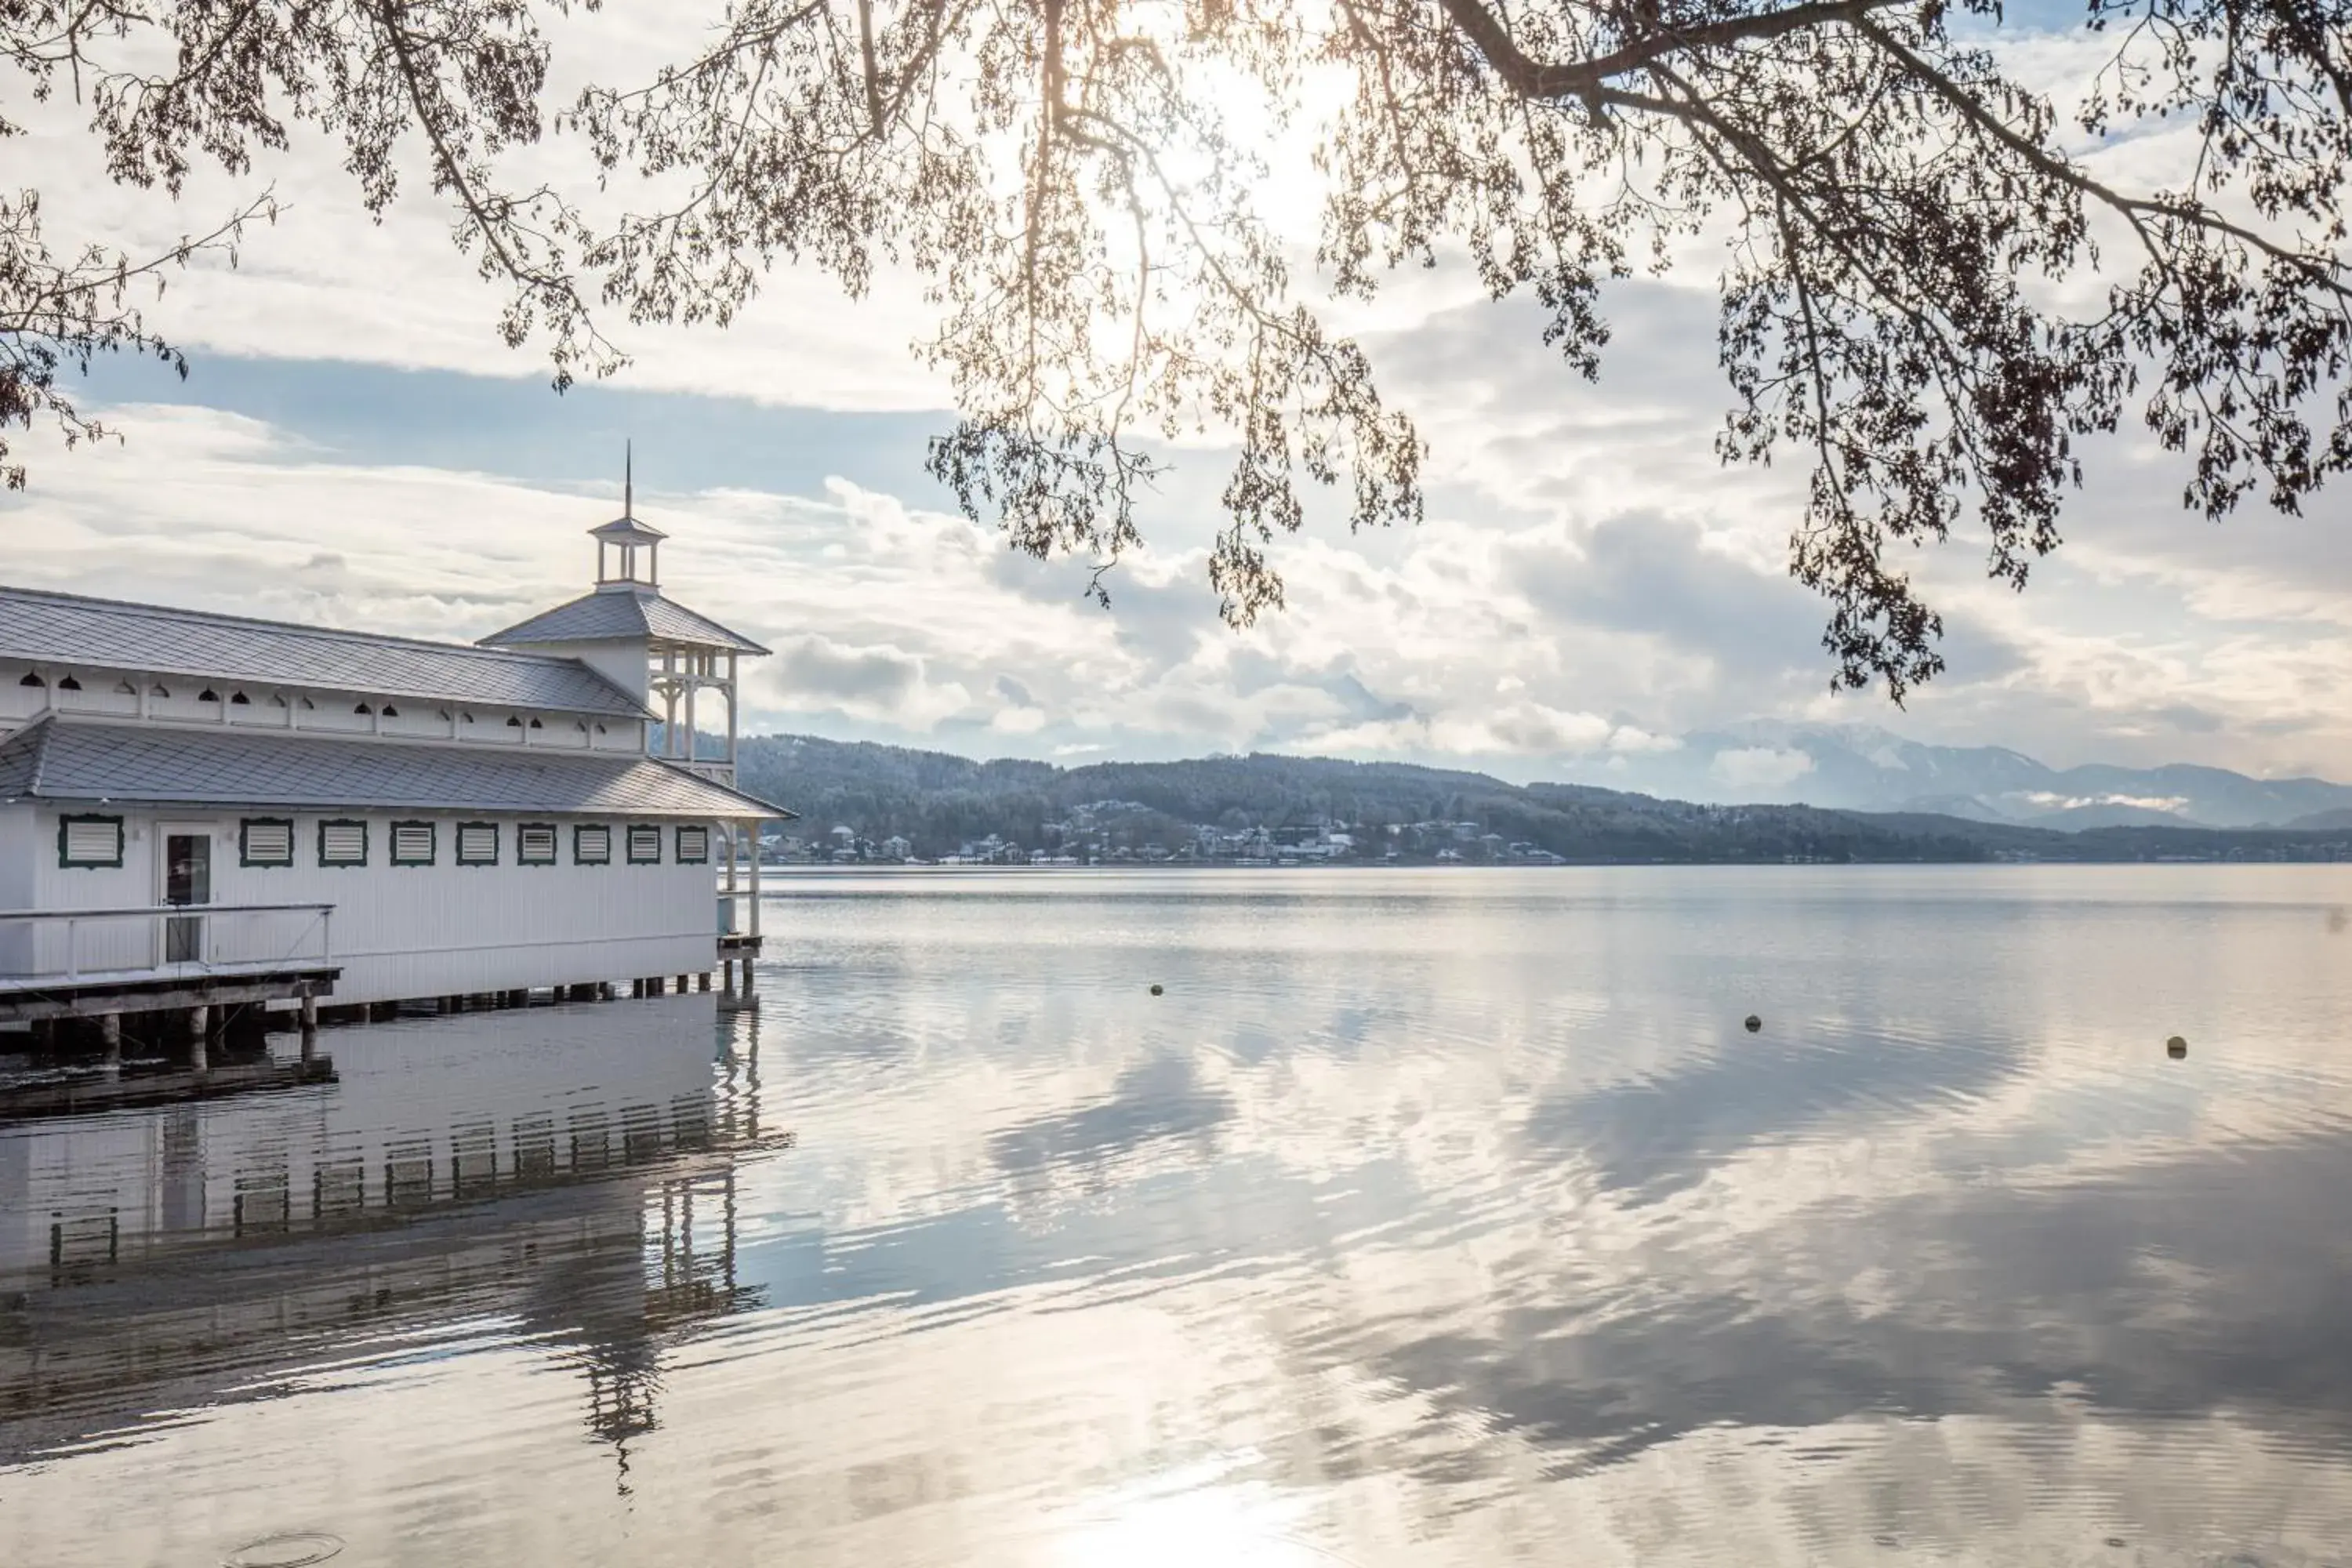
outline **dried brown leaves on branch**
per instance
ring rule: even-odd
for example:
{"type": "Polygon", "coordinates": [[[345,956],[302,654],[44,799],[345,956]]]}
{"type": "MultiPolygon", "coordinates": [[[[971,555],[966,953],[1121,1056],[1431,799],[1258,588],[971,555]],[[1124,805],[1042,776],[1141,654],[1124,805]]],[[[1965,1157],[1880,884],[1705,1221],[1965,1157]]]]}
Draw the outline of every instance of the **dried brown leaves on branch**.
{"type": "MultiPolygon", "coordinates": [[[[365,211],[383,214],[409,167],[454,211],[457,241],[505,293],[504,337],[551,350],[559,384],[621,363],[601,321],[728,322],[780,258],[818,265],[856,291],[884,265],[915,268],[940,312],[928,349],[952,379],[961,419],[930,450],[932,471],[1023,550],[1090,556],[1100,573],[1136,542],[1157,444],[1205,437],[1236,447],[1210,573],[1234,622],[1282,603],[1270,550],[1318,484],[1339,487],[1355,527],[1420,516],[1422,439],[1380,396],[1368,355],[1316,312],[1317,295],[1370,296],[1391,267],[1466,258],[1493,294],[1531,296],[1569,368],[1593,376],[1607,336],[1602,282],[1703,240],[1725,242],[1719,346],[1732,402],[1718,444],[1727,461],[1801,460],[1811,474],[1791,569],[1827,597],[1837,679],[1903,690],[1938,670],[1939,619],[1914,591],[1900,550],[1975,524],[1995,575],[2018,584],[2053,545],[2082,437],[2137,416],[2187,459],[2186,503],[2220,517],[2252,491],[2289,510],[2352,461],[2352,259],[2343,217],[2352,141],[2352,0],[2091,0],[2081,20],[2099,56],[2094,89],[2068,117],[2007,68],[1990,0],[732,0],[676,60],[553,100],[550,44],[605,24],[556,0],[0,0],[0,44],[22,99],[71,106],[117,181],[173,195],[198,160],[238,172],[305,131],[336,138],[365,211]],[[2154,128],[2182,155],[2168,183],[2120,184],[2085,150],[2154,128]],[[1271,170],[1265,147],[1291,135],[1312,141],[1321,237],[1311,267],[1299,253],[1295,170],[1271,170]],[[544,139],[583,153],[569,185],[516,177],[517,149],[544,139]]],[[[57,374],[110,348],[164,353],[129,294],[266,208],[145,259],[48,247],[31,190],[0,207],[0,429],[47,416],[89,431],[57,374]]]]}

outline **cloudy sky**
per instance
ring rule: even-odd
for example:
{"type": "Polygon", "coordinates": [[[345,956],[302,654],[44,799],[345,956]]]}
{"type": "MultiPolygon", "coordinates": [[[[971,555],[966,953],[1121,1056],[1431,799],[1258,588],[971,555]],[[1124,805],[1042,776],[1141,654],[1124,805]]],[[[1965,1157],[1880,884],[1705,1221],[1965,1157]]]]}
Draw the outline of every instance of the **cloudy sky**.
{"type": "MultiPolygon", "coordinates": [[[[198,178],[179,208],[108,185],[53,125],[8,146],[16,183],[41,182],[51,228],[138,247],[205,225],[238,195],[272,184],[289,211],[249,238],[236,269],[207,265],[174,280],[151,319],[193,355],[184,384],[150,365],[105,365],[88,390],[125,438],[67,454],[37,438],[30,491],[0,501],[8,582],[467,640],[581,591],[593,573],[584,529],[615,513],[624,438],[636,442],[639,513],[669,531],[665,588],[776,649],[754,676],[749,727],[1069,761],[1266,749],[1474,764],[1518,779],[1580,773],[1693,730],[1755,717],[1880,723],[1919,741],[2011,745],[2054,763],[2187,762],[2352,779],[2352,566],[2342,490],[2291,520],[2258,509],[2218,528],[2180,511],[2181,468],[2134,435],[2095,447],[2059,555],[2022,598],[1982,580],[1980,543],[1961,540],[1916,562],[1947,615],[1948,673],[1899,713],[1876,694],[1830,694],[1819,603],[1784,575],[1802,472],[1720,468],[1710,446],[1727,398],[1714,356],[1714,261],[1610,290],[1614,337],[1598,387],[1574,379],[1540,343],[1531,310],[1486,302],[1463,267],[1405,278],[1360,324],[1390,398],[1415,415],[1431,444],[1432,506],[1424,526],[1365,538],[1318,529],[1280,546],[1291,607],[1241,634],[1217,621],[1204,568],[1223,464],[1214,451],[1184,452],[1144,519],[1150,546],[1119,567],[1108,611],[1085,601],[1083,564],[1034,563],[950,513],[920,467],[925,437],[947,427],[946,396],[907,350],[928,319],[906,279],[849,303],[822,277],[785,270],[729,331],[618,331],[635,363],[615,381],[553,395],[539,358],[497,342],[498,300],[456,251],[419,179],[380,227],[360,215],[333,147],[305,140],[244,179],[198,178]]],[[[2062,87],[2084,58],[2067,39],[2019,34],[2020,68],[2062,87]]],[[[2118,169],[2160,171],[2170,147],[2157,136],[2101,150],[2118,169]]],[[[606,16],[592,53],[632,47],[627,18],[606,16]]]]}

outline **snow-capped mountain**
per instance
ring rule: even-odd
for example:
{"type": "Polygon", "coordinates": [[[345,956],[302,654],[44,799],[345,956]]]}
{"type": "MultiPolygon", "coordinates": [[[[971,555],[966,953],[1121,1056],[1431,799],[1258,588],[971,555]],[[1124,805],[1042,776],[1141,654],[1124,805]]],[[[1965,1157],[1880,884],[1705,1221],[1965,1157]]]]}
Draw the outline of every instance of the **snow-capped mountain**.
{"type": "Polygon", "coordinates": [[[1677,748],[1576,768],[1567,780],[1700,801],[1727,803],[1795,803],[1845,809],[1934,812],[1981,820],[2072,829],[2153,823],[2218,827],[2286,826],[2323,814],[2352,814],[2352,787],[2314,778],[2259,779],[2222,769],[2180,764],[2141,769],[2095,763],[2060,771],[2005,747],[1942,747],[1909,741],[1873,725],[1820,725],[1758,721],[1685,735],[1677,748]]]}

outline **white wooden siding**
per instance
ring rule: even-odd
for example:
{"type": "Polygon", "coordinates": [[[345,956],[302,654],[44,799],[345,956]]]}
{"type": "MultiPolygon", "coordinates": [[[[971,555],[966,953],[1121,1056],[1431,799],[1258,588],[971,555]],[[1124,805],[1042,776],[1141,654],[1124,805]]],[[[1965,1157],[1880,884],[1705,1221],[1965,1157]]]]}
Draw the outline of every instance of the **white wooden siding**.
{"type": "MultiPolygon", "coordinates": [[[[206,825],[212,836],[212,895],[215,905],[333,902],[332,946],[344,972],[334,1003],[378,1001],[701,972],[717,963],[712,869],[708,866],[680,865],[667,854],[658,864],[574,865],[569,842],[575,824],[614,827],[617,820],[531,815],[527,820],[555,823],[560,853],[554,865],[520,865],[509,854],[495,867],[460,867],[452,852],[458,816],[403,814],[398,820],[432,820],[442,841],[436,866],[392,866],[391,813],[294,813],[295,865],[244,868],[236,852],[240,814],[126,808],[125,865],[120,868],[62,868],[57,863],[58,811],[21,805],[0,811],[16,830],[0,836],[13,866],[0,873],[31,884],[7,908],[142,908],[161,901],[161,826],[206,825]],[[320,866],[317,837],[321,818],[365,820],[371,863],[355,868],[320,866]]],[[[62,963],[62,941],[46,931],[34,952],[0,952],[19,973],[62,963]]],[[[114,955],[86,931],[79,949],[88,963],[143,962],[129,947],[114,955]]],[[[469,812],[467,820],[495,820],[509,844],[521,815],[488,818],[469,812]]],[[[315,952],[288,916],[287,952],[315,952]]],[[[152,936],[119,939],[143,951],[152,936]]],[[[677,824],[665,821],[656,830],[666,839],[677,824]]]]}

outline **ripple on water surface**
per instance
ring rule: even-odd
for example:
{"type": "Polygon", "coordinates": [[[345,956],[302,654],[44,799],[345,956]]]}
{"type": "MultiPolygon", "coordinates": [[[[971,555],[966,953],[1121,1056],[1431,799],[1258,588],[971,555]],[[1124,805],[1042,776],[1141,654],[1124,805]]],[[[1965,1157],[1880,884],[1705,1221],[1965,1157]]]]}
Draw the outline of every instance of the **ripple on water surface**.
{"type": "Polygon", "coordinates": [[[0,1491],[15,1560],[47,1564],[381,1563],[1019,1564],[2339,1564],[2351,1532],[2352,1065],[2336,1043],[2352,1002],[2345,877],[2331,868],[1795,869],[818,879],[774,891],[757,1012],[707,995],[509,1011],[329,1032],[338,1082],[0,1131],[0,1491]]]}

